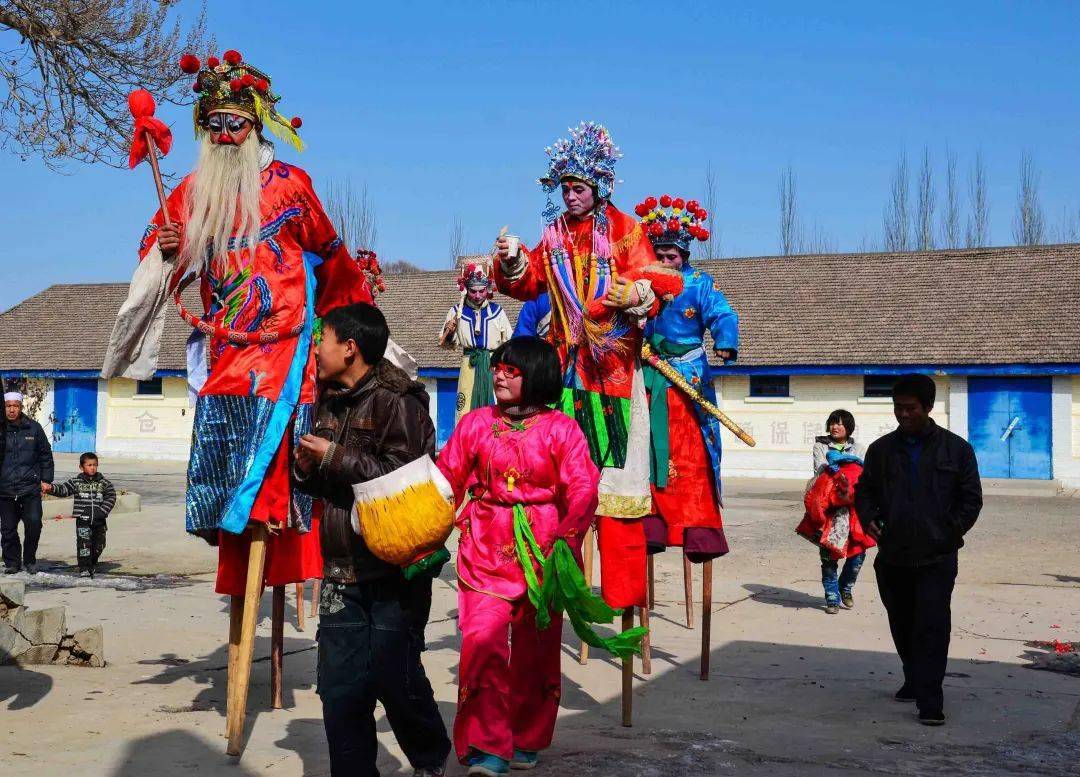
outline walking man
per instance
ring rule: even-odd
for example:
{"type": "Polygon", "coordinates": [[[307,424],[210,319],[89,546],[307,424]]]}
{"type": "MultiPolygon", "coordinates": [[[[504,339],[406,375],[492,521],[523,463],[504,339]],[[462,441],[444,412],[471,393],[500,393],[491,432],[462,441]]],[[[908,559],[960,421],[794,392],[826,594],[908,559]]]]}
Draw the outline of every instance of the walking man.
{"type": "Polygon", "coordinates": [[[37,572],[36,553],[42,527],[42,505],[41,500],[43,484],[51,482],[54,476],[54,465],[50,443],[41,425],[23,413],[23,395],[17,392],[4,393],[3,455],[0,464],[0,542],[6,575],[25,569],[30,575],[37,572]],[[20,521],[24,524],[24,541],[20,543],[18,525],[20,521]]]}
{"type": "Polygon", "coordinates": [[[855,496],[856,510],[880,548],[874,565],[880,594],[888,614],[890,629],[903,666],[904,683],[894,697],[899,702],[916,702],[920,724],[937,726],[945,723],[942,686],[946,667],[951,628],[950,603],[958,568],[957,553],[982,508],[981,484],[974,450],[966,440],[940,427],[929,417],[935,402],[936,388],[932,379],[924,375],[906,375],[899,378],[891,391],[898,428],[870,445],[855,496]]]}

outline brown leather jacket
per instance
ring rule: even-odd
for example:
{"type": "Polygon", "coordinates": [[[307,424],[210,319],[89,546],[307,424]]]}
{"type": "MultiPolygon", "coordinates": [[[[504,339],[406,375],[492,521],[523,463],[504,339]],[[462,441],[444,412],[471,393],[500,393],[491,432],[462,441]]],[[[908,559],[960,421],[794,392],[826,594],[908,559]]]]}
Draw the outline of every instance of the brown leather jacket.
{"type": "Polygon", "coordinates": [[[376,558],[350,524],[354,500],[351,486],[384,475],[425,454],[434,455],[435,429],[429,414],[429,398],[423,384],[410,379],[405,372],[383,358],[352,390],[330,387],[324,388],[314,408],[313,434],[335,442],[333,452],[320,468],[306,477],[295,471],[300,489],[323,500],[324,509],[319,529],[326,579],[341,583],[353,583],[400,572],[400,568],[376,558]]]}

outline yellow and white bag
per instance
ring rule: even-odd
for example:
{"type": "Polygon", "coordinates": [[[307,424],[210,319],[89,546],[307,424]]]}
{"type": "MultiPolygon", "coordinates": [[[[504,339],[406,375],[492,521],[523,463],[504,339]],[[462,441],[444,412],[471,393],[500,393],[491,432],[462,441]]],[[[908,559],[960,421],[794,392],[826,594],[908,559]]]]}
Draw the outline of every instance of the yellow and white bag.
{"type": "Polygon", "coordinates": [[[386,562],[402,567],[407,579],[442,565],[450,558],[444,544],[452,530],[455,517],[452,488],[430,457],[425,455],[388,474],[367,482],[353,485],[355,499],[352,526],[375,556],[386,562]]]}

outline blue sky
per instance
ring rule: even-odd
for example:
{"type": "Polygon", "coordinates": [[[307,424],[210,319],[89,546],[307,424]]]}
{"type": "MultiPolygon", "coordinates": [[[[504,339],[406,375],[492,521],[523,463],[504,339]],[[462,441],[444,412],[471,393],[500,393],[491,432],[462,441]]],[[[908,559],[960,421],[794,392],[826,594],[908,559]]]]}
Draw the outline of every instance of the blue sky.
{"type": "MultiPolygon", "coordinates": [[[[946,143],[958,154],[962,183],[975,150],[982,148],[989,174],[992,244],[1009,244],[1020,154],[1030,149],[1041,175],[1042,200],[1051,229],[1060,224],[1064,207],[1080,211],[1080,66],[1075,40],[1080,23],[1080,4],[1069,2],[740,3],[358,2],[215,2],[210,3],[210,25],[222,49],[232,47],[272,75],[286,115],[300,114],[308,150],[299,155],[279,144],[280,156],[309,170],[318,188],[337,178],[367,185],[377,208],[380,257],[446,268],[453,223],[462,220],[469,249],[486,248],[504,223],[531,243],[535,239],[544,198],[534,179],[545,170],[543,148],[583,118],[606,123],[624,152],[615,202],[628,210],[650,192],[699,196],[705,166],[711,162],[719,183],[718,208],[713,215],[725,255],[773,254],[779,245],[777,179],[789,161],[799,178],[799,206],[808,225],[816,224],[840,251],[880,242],[889,180],[899,151],[906,148],[912,168],[928,145],[940,172],[946,143]]],[[[0,171],[7,195],[0,222],[7,251],[0,311],[53,283],[127,280],[135,263],[135,245],[155,205],[148,172],[72,166],[66,176],[0,151],[0,171]]],[[[158,111],[174,128],[177,143],[164,165],[171,172],[185,173],[194,159],[187,107],[158,111]]]]}

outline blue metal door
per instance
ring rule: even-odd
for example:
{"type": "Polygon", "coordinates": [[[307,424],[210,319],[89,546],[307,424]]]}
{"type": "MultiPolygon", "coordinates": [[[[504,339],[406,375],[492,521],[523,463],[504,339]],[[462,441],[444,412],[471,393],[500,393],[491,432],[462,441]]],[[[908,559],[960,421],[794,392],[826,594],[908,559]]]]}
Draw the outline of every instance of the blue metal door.
{"type": "Polygon", "coordinates": [[[455,426],[457,394],[457,378],[438,378],[437,383],[437,416],[436,420],[437,434],[437,448],[440,449],[444,446],[455,426]]]}
{"type": "Polygon", "coordinates": [[[55,393],[53,431],[53,448],[59,452],[81,453],[95,450],[96,444],[97,390],[97,380],[70,380],[57,378],[55,382],[55,393]]]}
{"type": "Polygon", "coordinates": [[[1052,479],[1052,443],[1051,378],[969,378],[969,439],[976,451],[981,473],[984,477],[1027,479],[1052,479]]]}

